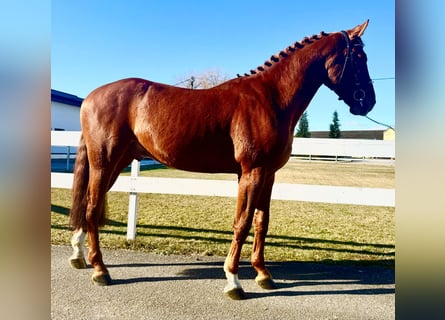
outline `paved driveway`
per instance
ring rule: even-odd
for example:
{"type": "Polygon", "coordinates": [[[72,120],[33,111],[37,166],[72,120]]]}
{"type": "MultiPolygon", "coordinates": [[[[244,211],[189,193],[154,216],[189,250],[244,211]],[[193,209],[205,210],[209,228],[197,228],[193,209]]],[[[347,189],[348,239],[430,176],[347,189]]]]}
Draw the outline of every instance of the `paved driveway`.
{"type": "Polygon", "coordinates": [[[225,297],[222,292],[225,282],[222,266],[224,261],[223,257],[177,256],[163,256],[146,253],[122,250],[103,250],[104,258],[114,281],[113,285],[106,287],[99,287],[92,284],[90,279],[93,269],[76,270],[69,267],[68,260],[72,248],[63,246],[52,246],[51,285],[51,311],[52,319],[154,319],[158,320],[167,319],[287,319],[354,319],[394,319],[395,285],[393,270],[380,267],[360,267],[291,262],[267,264],[280,289],[269,291],[256,287],[254,280],[255,273],[246,260],[240,267],[240,279],[249,299],[241,301],[233,301],[225,297]]]}

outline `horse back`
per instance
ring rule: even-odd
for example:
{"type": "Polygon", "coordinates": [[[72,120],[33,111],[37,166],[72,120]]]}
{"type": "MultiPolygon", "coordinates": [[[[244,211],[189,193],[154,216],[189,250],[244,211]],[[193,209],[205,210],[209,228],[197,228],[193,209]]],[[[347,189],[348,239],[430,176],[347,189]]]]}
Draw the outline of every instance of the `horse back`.
{"type": "Polygon", "coordinates": [[[98,135],[103,139],[117,136],[124,143],[132,144],[131,152],[135,153],[135,158],[151,157],[171,167],[189,171],[208,172],[224,172],[241,173],[241,165],[266,165],[258,162],[266,162],[274,166],[281,166],[288,158],[288,131],[280,132],[279,120],[269,101],[252,86],[247,85],[241,90],[234,90],[234,87],[242,87],[238,79],[233,80],[212,89],[198,90],[185,89],[136,78],[120,80],[96,89],[86,98],[82,107],[82,126],[98,135]]]}

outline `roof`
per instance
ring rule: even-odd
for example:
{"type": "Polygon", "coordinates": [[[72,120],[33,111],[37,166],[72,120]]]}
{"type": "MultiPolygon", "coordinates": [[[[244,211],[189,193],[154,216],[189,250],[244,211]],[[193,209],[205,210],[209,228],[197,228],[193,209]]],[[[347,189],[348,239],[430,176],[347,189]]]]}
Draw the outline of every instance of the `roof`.
{"type": "Polygon", "coordinates": [[[83,99],[77,96],[63,92],[57,90],[51,89],[51,101],[58,102],[74,106],[76,106],[80,107],[83,101],[83,99]]]}

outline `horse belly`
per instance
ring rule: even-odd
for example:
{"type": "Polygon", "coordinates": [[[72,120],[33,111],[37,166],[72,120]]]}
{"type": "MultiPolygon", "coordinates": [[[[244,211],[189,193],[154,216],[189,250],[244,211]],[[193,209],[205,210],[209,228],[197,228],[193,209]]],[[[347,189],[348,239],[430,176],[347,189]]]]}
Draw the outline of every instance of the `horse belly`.
{"type": "Polygon", "coordinates": [[[192,140],[175,138],[167,139],[155,139],[149,138],[145,135],[137,134],[140,146],[146,150],[145,155],[153,158],[166,166],[186,171],[209,173],[240,173],[240,167],[234,158],[233,143],[227,139],[213,138],[192,140]]]}
{"type": "Polygon", "coordinates": [[[195,172],[210,173],[240,173],[240,167],[234,158],[233,153],[233,148],[225,148],[217,143],[213,146],[203,146],[195,147],[191,146],[182,152],[174,153],[174,156],[170,158],[170,163],[166,163],[168,166],[182,170],[195,172]]]}

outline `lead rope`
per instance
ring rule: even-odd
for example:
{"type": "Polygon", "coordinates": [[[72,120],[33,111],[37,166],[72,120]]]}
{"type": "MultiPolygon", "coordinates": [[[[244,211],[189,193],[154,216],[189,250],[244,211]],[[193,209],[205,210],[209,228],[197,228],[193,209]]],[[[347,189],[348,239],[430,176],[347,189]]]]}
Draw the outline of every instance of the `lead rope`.
{"type": "Polygon", "coordinates": [[[388,125],[377,121],[373,119],[368,116],[364,116],[371,121],[380,125],[382,125],[388,128],[393,130],[394,131],[396,130],[392,127],[388,125]]]}

